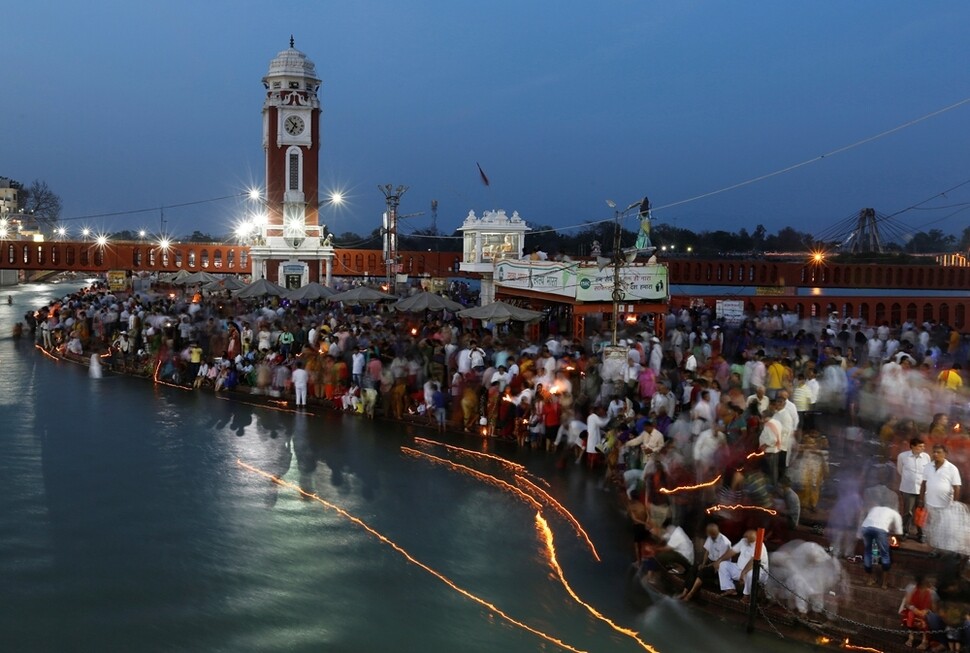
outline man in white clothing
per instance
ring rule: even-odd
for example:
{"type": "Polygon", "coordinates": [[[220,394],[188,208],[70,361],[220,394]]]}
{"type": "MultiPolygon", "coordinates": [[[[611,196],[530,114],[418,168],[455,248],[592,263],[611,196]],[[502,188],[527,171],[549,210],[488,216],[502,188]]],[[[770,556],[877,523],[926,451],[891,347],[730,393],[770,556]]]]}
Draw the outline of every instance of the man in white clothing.
{"type": "Polygon", "coordinates": [[[887,589],[887,576],[891,566],[889,537],[890,533],[902,534],[903,530],[901,517],[898,512],[889,507],[875,506],[868,513],[861,525],[861,534],[863,541],[863,567],[868,576],[867,585],[873,586],[875,582],[871,576],[873,563],[872,548],[873,542],[876,543],[880,558],[882,571],[882,588],[887,589]]]}
{"type": "MultiPolygon", "coordinates": [[[[743,581],[743,595],[747,596],[751,594],[753,576],[752,572],[757,538],[757,531],[753,528],[747,530],[742,538],[719,558],[718,574],[722,595],[736,595],[736,584],[739,580],[743,581]],[[734,555],[738,555],[737,562],[732,562],[734,555]]],[[[763,583],[768,571],[768,556],[762,542],[760,554],[762,572],[759,578],[759,583],[763,583]]]]}
{"type": "Polygon", "coordinates": [[[609,422],[604,408],[598,405],[589,416],[586,423],[587,431],[586,453],[590,465],[594,464],[598,456],[598,451],[597,446],[602,440],[602,430],[609,422]]]}
{"type": "MultiPolygon", "coordinates": [[[[930,457],[925,451],[925,443],[919,438],[912,438],[909,443],[909,450],[900,453],[897,458],[896,465],[897,472],[900,478],[898,490],[902,499],[903,513],[903,537],[908,536],[913,519],[915,508],[920,505],[919,499],[924,476],[924,470],[931,462],[930,457]]],[[[917,537],[922,542],[923,535],[921,526],[917,524],[917,537]]]]}
{"type": "Polygon", "coordinates": [[[924,477],[921,488],[921,498],[928,511],[927,534],[928,543],[935,548],[953,550],[955,545],[955,540],[966,536],[957,522],[947,515],[952,504],[960,500],[961,482],[960,472],[956,466],[946,460],[947,448],[942,444],[934,444],[932,452],[932,462],[923,469],[924,477]]]}
{"type": "Polygon", "coordinates": [[[716,582],[721,561],[731,549],[731,541],[721,532],[716,522],[709,522],[706,527],[707,537],[703,545],[703,551],[701,563],[698,567],[698,574],[692,586],[685,585],[681,598],[685,601],[691,600],[706,579],[711,582],[716,582]]]}
{"type": "Polygon", "coordinates": [[[759,447],[764,453],[764,460],[765,470],[768,475],[772,485],[777,485],[779,477],[779,458],[781,450],[782,426],[777,417],[769,408],[763,416],[766,420],[763,428],[759,437],[759,447]]]}
{"type": "Polygon", "coordinates": [[[308,373],[304,368],[303,362],[299,360],[291,376],[291,380],[293,384],[295,395],[295,406],[300,407],[306,405],[307,390],[309,377],[308,373]]]}
{"type": "Polygon", "coordinates": [[[644,421],[643,431],[636,437],[624,444],[621,448],[621,457],[624,450],[632,447],[639,446],[641,451],[641,457],[642,469],[630,469],[624,472],[624,481],[628,496],[631,497],[639,482],[656,471],[656,459],[664,445],[664,436],[660,431],[654,428],[652,420],[644,421]]]}

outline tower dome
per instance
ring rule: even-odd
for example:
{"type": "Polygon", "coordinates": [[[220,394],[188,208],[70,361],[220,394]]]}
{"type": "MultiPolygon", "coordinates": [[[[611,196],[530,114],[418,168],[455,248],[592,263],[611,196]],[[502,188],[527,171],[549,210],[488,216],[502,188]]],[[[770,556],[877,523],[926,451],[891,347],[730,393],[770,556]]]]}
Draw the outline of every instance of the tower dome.
{"type": "Polygon", "coordinates": [[[300,78],[316,82],[320,81],[316,74],[314,63],[302,52],[294,47],[294,40],[291,35],[289,48],[278,53],[270,63],[267,75],[263,79],[264,85],[268,85],[269,79],[288,78],[300,78]]]}

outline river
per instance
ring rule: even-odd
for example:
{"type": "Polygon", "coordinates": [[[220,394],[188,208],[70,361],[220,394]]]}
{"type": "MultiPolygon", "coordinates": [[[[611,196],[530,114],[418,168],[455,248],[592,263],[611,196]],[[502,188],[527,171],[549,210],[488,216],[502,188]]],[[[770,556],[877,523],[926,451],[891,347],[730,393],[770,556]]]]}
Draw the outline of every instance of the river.
{"type": "MultiPolygon", "coordinates": [[[[527,626],[585,651],[637,651],[638,643],[595,618],[570,596],[552,571],[535,526],[535,508],[496,486],[401,452],[416,436],[437,437],[424,429],[311,409],[313,415],[284,412],[117,376],[91,379],[83,367],[47,359],[34,350],[29,339],[11,340],[11,325],[25,312],[74,287],[42,284],[1,289],[15,304],[0,303],[0,463],[0,576],[3,580],[0,631],[3,651],[335,651],[559,651],[565,649],[508,621],[459,592],[335,510],[239,465],[239,461],[276,475],[360,519],[424,565],[527,626]]],[[[545,455],[496,450],[550,483],[549,491],[582,523],[603,559],[598,563],[565,518],[545,508],[565,577],[580,598],[663,652],[784,650],[773,639],[747,637],[735,627],[667,600],[648,610],[628,591],[627,574],[632,553],[626,523],[595,475],[576,467],[558,473],[545,455]]],[[[422,449],[510,480],[500,464],[470,460],[439,447],[422,449]]],[[[481,449],[483,443],[447,435],[451,444],[481,449]]]]}

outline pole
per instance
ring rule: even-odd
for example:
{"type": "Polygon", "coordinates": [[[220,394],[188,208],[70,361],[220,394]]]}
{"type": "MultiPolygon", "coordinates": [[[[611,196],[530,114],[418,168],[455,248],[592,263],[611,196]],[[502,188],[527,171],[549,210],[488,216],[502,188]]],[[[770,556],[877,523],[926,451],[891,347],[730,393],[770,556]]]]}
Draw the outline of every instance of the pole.
{"type": "Polygon", "coordinates": [[[384,194],[386,201],[386,222],[384,226],[385,236],[384,240],[387,292],[392,294],[396,281],[397,245],[397,211],[401,196],[408,190],[408,186],[398,185],[395,189],[392,184],[377,187],[384,194]]]}
{"type": "Polygon", "coordinates": [[[619,303],[621,299],[620,274],[621,251],[620,253],[621,234],[619,218],[620,212],[615,210],[615,220],[613,254],[613,287],[612,296],[613,304],[612,327],[612,337],[611,342],[612,346],[616,347],[618,343],[618,335],[619,303]]]}
{"type": "Polygon", "coordinates": [[[757,612],[757,600],[759,583],[759,579],[761,568],[761,558],[763,547],[765,528],[758,528],[757,533],[753,562],[752,567],[752,579],[748,618],[746,632],[750,634],[754,629],[754,624],[757,612]]]}

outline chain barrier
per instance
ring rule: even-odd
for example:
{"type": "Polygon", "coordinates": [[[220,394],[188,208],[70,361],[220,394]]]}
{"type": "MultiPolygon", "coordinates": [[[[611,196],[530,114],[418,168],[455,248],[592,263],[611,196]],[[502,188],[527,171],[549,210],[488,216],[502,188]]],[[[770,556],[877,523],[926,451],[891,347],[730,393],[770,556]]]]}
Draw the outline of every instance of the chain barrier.
{"type": "Polygon", "coordinates": [[[762,606],[758,605],[758,610],[761,615],[771,628],[777,637],[781,639],[786,639],[785,637],[779,630],[771,620],[769,616],[762,606]]]}
{"type": "MultiPolygon", "coordinates": [[[[916,631],[904,628],[897,629],[871,625],[848,618],[825,608],[823,603],[820,609],[823,614],[830,618],[846,622],[860,628],[895,635],[908,635],[916,631]]],[[[812,605],[812,601],[800,595],[769,572],[761,571],[793,596],[803,601],[808,605],[812,605]]],[[[775,600],[785,609],[794,616],[799,616],[799,622],[807,623],[814,628],[809,622],[793,612],[784,602],[775,600]]],[[[946,634],[946,629],[940,630],[922,630],[917,632],[929,634],[946,634]]]]}

